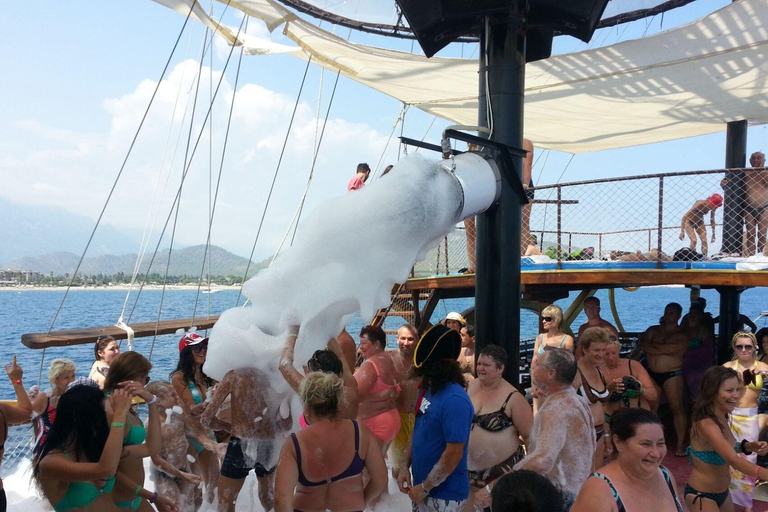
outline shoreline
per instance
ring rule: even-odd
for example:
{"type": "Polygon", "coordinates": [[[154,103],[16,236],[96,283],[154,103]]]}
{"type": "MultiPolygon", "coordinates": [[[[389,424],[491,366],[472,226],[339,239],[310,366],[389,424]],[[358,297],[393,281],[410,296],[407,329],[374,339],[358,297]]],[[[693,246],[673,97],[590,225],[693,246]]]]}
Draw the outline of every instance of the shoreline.
{"type": "MultiPolygon", "coordinates": [[[[0,293],[5,292],[13,292],[60,291],[66,291],[68,286],[46,286],[24,285],[18,285],[14,286],[0,286],[0,293]]],[[[127,291],[132,288],[127,284],[116,284],[105,286],[72,286],[69,291],[127,291]]],[[[166,285],[165,290],[177,290],[196,291],[199,285],[188,284],[190,285],[166,285]]],[[[211,292],[230,290],[239,290],[241,285],[211,285],[211,292]]],[[[163,285],[145,285],[142,290],[163,290],[163,285]]],[[[200,286],[200,292],[207,291],[207,286],[200,286]]],[[[138,286],[134,286],[133,289],[138,291],[138,286]]]]}

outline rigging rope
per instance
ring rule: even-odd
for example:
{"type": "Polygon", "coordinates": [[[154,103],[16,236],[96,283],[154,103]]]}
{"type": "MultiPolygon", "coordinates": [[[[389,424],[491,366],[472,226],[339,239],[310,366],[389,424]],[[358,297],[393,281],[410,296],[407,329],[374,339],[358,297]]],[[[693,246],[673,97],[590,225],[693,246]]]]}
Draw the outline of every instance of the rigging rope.
{"type": "MultiPolygon", "coordinates": [[[[210,247],[211,234],[221,179],[228,140],[237,92],[244,48],[241,46],[234,85],[232,99],[228,116],[217,180],[210,216],[206,243],[206,247],[210,247]]],[[[206,261],[204,259],[198,284],[198,288],[191,322],[192,325],[195,319],[201,283],[206,261]]],[[[208,257],[209,273],[209,284],[208,289],[210,293],[210,256],[208,257]]],[[[210,316],[210,294],[209,292],[208,303],[208,316],[210,316]]],[[[247,20],[244,27],[247,33],[247,20]]]]}
{"type": "MultiPolygon", "coordinates": [[[[76,268],[68,285],[48,330],[48,335],[52,331],[56,321],[79,270],[97,229],[99,225],[128,161],[139,134],[147,117],[163,78],[168,69],[172,58],[191,15],[194,6],[193,2],[188,12],[179,34],[175,42],[156,86],[134,136],[105,202],[76,268]]],[[[38,380],[38,386],[41,382],[45,356],[45,347],[42,354],[38,380]]]]}
{"type": "Polygon", "coordinates": [[[309,55],[300,87],[296,99],[293,110],[275,171],[264,207],[255,238],[240,288],[235,303],[235,307],[239,305],[239,300],[242,294],[242,284],[245,283],[251,264],[264,222],[267,210],[270,202],[287,144],[292,127],[303,90],[310,65],[313,57],[309,55]]]}
{"type": "Polygon", "coordinates": [[[403,102],[403,105],[399,114],[394,124],[393,124],[391,132],[374,170],[374,179],[377,179],[381,177],[380,174],[382,162],[387,150],[394,135],[394,133],[397,127],[403,120],[406,113],[409,107],[409,105],[403,102]]]}

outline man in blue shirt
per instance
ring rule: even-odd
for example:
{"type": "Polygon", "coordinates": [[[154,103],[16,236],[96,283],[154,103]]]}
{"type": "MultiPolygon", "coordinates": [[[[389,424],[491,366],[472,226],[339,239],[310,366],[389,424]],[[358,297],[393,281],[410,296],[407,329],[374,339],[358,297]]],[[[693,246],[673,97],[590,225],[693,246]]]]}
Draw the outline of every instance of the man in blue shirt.
{"type": "Polygon", "coordinates": [[[417,402],[415,425],[403,466],[399,471],[398,482],[401,491],[408,494],[412,501],[414,512],[461,512],[469,495],[469,483],[467,469],[467,449],[474,409],[464,387],[464,378],[457,360],[462,345],[459,333],[442,325],[436,325],[422,337],[415,350],[414,364],[415,374],[421,378],[419,398],[417,402]],[[413,469],[413,486],[409,466],[413,469]]]}

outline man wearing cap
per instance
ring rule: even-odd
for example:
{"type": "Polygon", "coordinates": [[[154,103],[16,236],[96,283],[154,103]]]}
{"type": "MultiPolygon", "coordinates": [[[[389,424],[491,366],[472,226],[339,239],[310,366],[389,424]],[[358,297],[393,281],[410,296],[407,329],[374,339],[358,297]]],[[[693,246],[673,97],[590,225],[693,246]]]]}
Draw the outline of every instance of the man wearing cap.
{"type": "Polygon", "coordinates": [[[697,235],[701,242],[701,253],[706,257],[708,253],[707,237],[704,216],[706,213],[710,213],[710,222],[712,231],[711,242],[714,243],[716,238],[715,233],[716,224],[715,219],[715,210],[723,204],[723,197],[718,194],[714,194],[705,200],[697,200],[691,208],[683,216],[681,222],[681,228],[679,239],[683,240],[686,234],[690,241],[690,246],[691,251],[696,251],[697,243],[697,235]]]}
{"type": "Polygon", "coordinates": [[[530,470],[545,476],[563,492],[566,509],[572,504],[582,484],[590,475],[592,468],[592,456],[596,447],[593,417],[586,399],[578,395],[572,386],[577,370],[574,354],[569,350],[547,346],[542,355],[533,362],[531,370],[532,383],[544,394],[545,398],[534,419],[531,431],[531,440],[526,457],[514,466],[514,470],[530,470]]]}
{"type": "Polygon", "coordinates": [[[467,448],[474,410],[473,406],[464,388],[464,379],[457,361],[461,346],[460,333],[438,323],[425,333],[417,345],[414,354],[414,373],[422,379],[416,406],[416,418],[414,428],[405,457],[398,474],[399,489],[411,497],[413,512],[462,512],[469,494],[469,482],[467,470],[467,448]],[[413,481],[409,470],[410,466],[413,471],[413,481]]]}
{"type": "Polygon", "coordinates": [[[460,314],[456,312],[450,312],[443,321],[443,324],[449,328],[456,331],[460,333],[462,327],[464,327],[467,323],[464,317],[460,314]]]}

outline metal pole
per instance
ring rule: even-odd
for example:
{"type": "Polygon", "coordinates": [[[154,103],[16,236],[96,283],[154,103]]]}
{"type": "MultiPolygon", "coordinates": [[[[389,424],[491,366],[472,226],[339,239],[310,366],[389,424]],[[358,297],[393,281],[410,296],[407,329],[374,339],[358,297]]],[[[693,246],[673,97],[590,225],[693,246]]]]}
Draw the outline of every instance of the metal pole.
{"type": "Polygon", "coordinates": [[[663,228],[663,200],[664,178],[660,176],[659,181],[658,208],[658,220],[657,247],[657,251],[658,255],[657,268],[662,268],[661,261],[662,242],[663,228]]]}
{"type": "Polygon", "coordinates": [[[716,359],[714,363],[719,365],[730,360],[732,355],[731,340],[732,336],[740,329],[740,296],[744,288],[728,286],[716,288],[720,295],[720,314],[719,327],[716,351],[716,359]]]}
{"type": "MultiPolygon", "coordinates": [[[[522,208],[508,180],[503,179],[501,197],[496,205],[477,217],[476,329],[477,351],[489,344],[499,344],[509,353],[509,364],[505,367],[504,377],[515,386],[519,384],[520,339],[519,328],[521,298],[520,281],[520,259],[522,208]]],[[[522,148],[525,52],[525,39],[517,30],[517,21],[511,18],[489,19],[481,34],[480,49],[479,125],[489,127],[488,116],[493,116],[491,140],[522,148]],[[491,112],[487,109],[486,82],[490,91],[491,112]]],[[[512,157],[517,173],[522,177],[522,158],[512,157]]]]}
{"type": "MultiPolygon", "coordinates": [[[[724,187],[723,230],[721,254],[742,254],[742,237],[744,220],[745,192],[743,181],[743,173],[727,173],[724,187]]],[[[742,168],[746,166],[747,127],[748,124],[746,120],[727,122],[725,168],[742,168]]]]}

